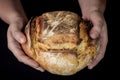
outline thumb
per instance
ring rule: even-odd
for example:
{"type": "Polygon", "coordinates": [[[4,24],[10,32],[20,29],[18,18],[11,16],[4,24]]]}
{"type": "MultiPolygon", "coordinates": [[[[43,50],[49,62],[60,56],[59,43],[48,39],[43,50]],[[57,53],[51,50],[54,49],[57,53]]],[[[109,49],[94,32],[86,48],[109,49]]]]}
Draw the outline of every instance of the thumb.
{"type": "Polygon", "coordinates": [[[93,13],[92,15],[91,13],[90,20],[92,22],[93,26],[91,30],[90,31],[90,37],[93,39],[97,39],[95,38],[99,37],[103,24],[103,22],[104,22],[102,18],[103,18],[102,15],[101,15],[97,13],[93,13]]]}
{"type": "Polygon", "coordinates": [[[97,39],[95,38],[99,37],[99,35],[101,31],[101,26],[96,24],[97,25],[94,25],[90,31],[90,37],[93,39],[97,39]]]}
{"type": "Polygon", "coordinates": [[[15,39],[17,41],[22,44],[23,43],[27,42],[26,41],[26,38],[24,34],[22,33],[20,28],[18,27],[20,26],[10,25],[12,26],[11,30],[12,29],[11,31],[13,36],[15,39]]]}
{"type": "Polygon", "coordinates": [[[16,34],[13,34],[14,38],[20,43],[21,43],[21,44],[26,42],[26,39],[24,34],[20,31],[15,31],[14,33],[16,34]]]}
{"type": "Polygon", "coordinates": [[[90,31],[90,37],[93,39],[97,39],[95,38],[99,37],[103,24],[103,21],[100,19],[93,17],[91,20],[93,24],[93,26],[91,30],[90,31]]]}

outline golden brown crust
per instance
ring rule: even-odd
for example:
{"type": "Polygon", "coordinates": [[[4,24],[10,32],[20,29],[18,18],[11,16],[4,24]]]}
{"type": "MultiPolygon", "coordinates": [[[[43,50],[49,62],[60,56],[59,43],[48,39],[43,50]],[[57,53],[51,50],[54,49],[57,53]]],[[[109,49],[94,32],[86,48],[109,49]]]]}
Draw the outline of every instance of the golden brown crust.
{"type": "Polygon", "coordinates": [[[27,38],[27,42],[24,44],[22,44],[22,47],[26,54],[32,58],[36,61],[46,70],[54,74],[63,75],[71,75],[76,73],[86,67],[89,62],[94,58],[97,52],[97,41],[95,40],[90,39],[89,34],[88,36],[89,28],[86,22],[81,19],[78,15],[72,12],[66,11],[55,11],[53,12],[48,12],[43,14],[39,17],[37,17],[30,21],[29,22],[26,27],[25,30],[25,34],[27,38]]]}

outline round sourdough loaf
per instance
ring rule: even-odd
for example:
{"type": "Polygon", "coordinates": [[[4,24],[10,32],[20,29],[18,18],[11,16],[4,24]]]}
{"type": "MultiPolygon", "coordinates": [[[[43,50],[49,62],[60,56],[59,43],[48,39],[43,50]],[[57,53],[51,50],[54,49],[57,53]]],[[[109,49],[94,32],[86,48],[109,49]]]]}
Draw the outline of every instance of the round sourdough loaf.
{"type": "Polygon", "coordinates": [[[72,75],[76,73],[86,67],[91,60],[96,56],[97,52],[97,46],[98,48],[97,40],[93,40],[89,37],[90,23],[83,20],[82,19],[79,15],[73,12],[67,11],[53,11],[51,12],[47,12],[33,18],[29,21],[25,28],[25,33],[27,40],[25,44],[22,44],[22,47],[25,53],[30,57],[40,64],[41,68],[42,67],[49,72],[54,74],[61,75],[72,75]]]}

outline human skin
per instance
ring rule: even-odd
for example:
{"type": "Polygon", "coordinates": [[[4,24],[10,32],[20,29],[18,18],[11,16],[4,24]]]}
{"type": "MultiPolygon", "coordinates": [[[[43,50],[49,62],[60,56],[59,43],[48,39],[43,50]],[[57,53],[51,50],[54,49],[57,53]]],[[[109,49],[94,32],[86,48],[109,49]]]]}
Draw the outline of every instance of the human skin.
{"type": "MultiPolygon", "coordinates": [[[[19,45],[26,42],[26,38],[24,34],[23,34],[21,30],[22,30],[25,25],[26,25],[28,21],[26,15],[22,6],[20,2],[20,0],[0,0],[0,18],[9,25],[7,33],[7,37],[8,47],[10,50],[18,60],[19,61],[27,65],[32,67],[33,68],[42,72],[44,72],[44,69],[35,61],[29,57],[25,55],[25,54],[22,50],[21,46],[19,45]]],[[[88,20],[89,20],[93,23],[93,27],[90,32],[90,35],[92,39],[94,39],[99,38],[100,42],[100,48],[98,54],[94,60],[88,65],[88,68],[91,69],[104,57],[105,49],[106,51],[107,41],[107,26],[104,18],[104,14],[106,2],[106,0],[78,0],[79,3],[81,8],[82,14],[83,19],[88,20]]]]}
{"type": "Polygon", "coordinates": [[[104,14],[106,6],[106,0],[78,0],[78,2],[79,2],[82,13],[82,18],[85,20],[91,21],[93,25],[92,29],[91,29],[89,34],[92,39],[96,39],[98,38],[100,43],[99,46],[99,48],[97,56],[88,64],[88,68],[90,69],[94,69],[92,68],[94,67],[103,59],[106,49],[108,41],[107,26],[104,16],[104,14]]]}
{"type": "Polygon", "coordinates": [[[42,72],[45,70],[43,69],[42,69],[38,63],[29,57],[25,55],[25,54],[22,50],[21,46],[19,45],[26,42],[26,38],[24,34],[23,34],[21,30],[22,30],[25,25],[26,25],[28,21],[26,15],[20,2],[20,0],[0,0],[0,18],[4,21],[9,25],[7,33],[7,37],[8,47],[10,50],[18,60],[19,61],[23,63],[32,67],[33,68],[42,72]]]}

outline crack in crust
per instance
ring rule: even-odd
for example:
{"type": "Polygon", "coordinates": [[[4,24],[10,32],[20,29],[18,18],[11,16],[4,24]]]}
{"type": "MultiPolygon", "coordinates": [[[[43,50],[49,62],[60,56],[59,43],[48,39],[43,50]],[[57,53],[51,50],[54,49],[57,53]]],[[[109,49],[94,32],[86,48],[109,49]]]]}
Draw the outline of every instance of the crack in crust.
{"type": "Polygon", "coordinates": [[[25,29],[25,34],[27,38],[27,42],[24,44],[22,44],[22,47],[26,54],[32,58],[36,61],[45,69],[51,73],[61,75],[71,75],[76,73],[86,67],[89,62],[94,58],[97,53],[97,50],[98,44],[97,40],[93,40],[89,37],[88,33],[90,29],[90,23],[85,21],[80,18],[80,16],[75,13],[68,11],[55,11],[51,12],[48,12],[44,13],[40,16],[35,17],[35,18],[28,22],[28,23],[25,29]]]}

